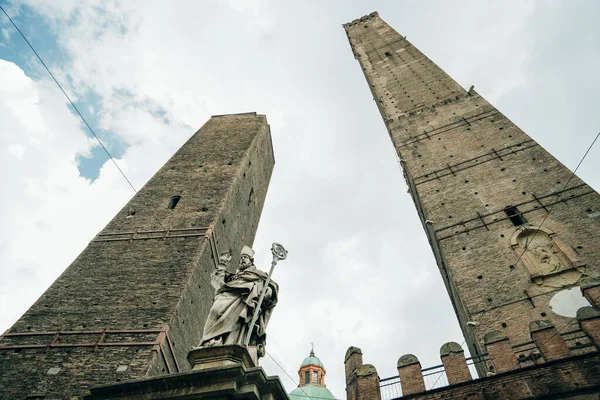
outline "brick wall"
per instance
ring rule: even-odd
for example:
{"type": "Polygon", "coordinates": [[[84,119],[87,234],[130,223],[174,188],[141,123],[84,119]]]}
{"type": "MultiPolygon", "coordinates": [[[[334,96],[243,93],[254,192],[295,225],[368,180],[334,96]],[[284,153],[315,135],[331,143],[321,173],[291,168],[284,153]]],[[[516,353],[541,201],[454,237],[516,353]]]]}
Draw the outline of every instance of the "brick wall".
{"type": "Polygon", "coordinates": [[[376,368],[369,364],[363,364],[362,353],[360,349],[356,347],[351,347],[347,350],[344,361],[346,376],[346,390],[347,400],[381,400],[381,395],[379,385],[379,377],[376,368]]]}
{"type": "Polygon", "coordinates": [[[503,331],[515,344],[529,340],[529,322],[546,318],[557,326],[565,326],[571,319],[554,313],[549,304],[550,300],[559,290],[576,285],[584,275],[600,277],[600,249],[597,233],[600,229],[600,219],[592,212],[600,209],[600,195],[578,178],[474,90],[467,91],[374,13],[344,25],[354,54],[359,62],[399,157],[405,178],[472,355],[484,353],[484,334],[494,330],[503,331]],[[561,266],[555,275],[540,275],[536,268],[543,263],[531,250],[517,262],[523,250],[518,238],[543,223],[543,230],[533,234],[553,244],[561,266]],[[509,206],[516,206],[528,223],[517,227],[504,210],[509,206]]]}
{"type": "Polygon", "coordinates": [[[549,399],[598,399],[600,391],[600,353],[595,352],[579,356],[552,361],[545,364],[515,370],[505,373],[426,392],[402,397],[404,399],[434,400],[439,399],[492,399],[505,400],[538,398],[549,399]]]}
{"type": "Polygon", "coordinates": [[[27,312],[0,339],[0,384],[8,398],[22,398],[28,395],[43,394],[50,398],[80,395],[90,386],[153,375],[189,370],[186,358],[189,347],[199,344],[205,319],[212,304],[213,289],[210,285],[210,276],[219,252],[230,250],[233,256],[231,268],[235,268],[243,244],[251,245],[254,239],[274,163],[269,127],[264,116],[250,113],[213,117],[184,145],[128,203],[27,312]],[[172,196],[182,196],[175,209],[167,209],[172,196]],[[161,227],[169,230],[167,239],[161,227]]]}

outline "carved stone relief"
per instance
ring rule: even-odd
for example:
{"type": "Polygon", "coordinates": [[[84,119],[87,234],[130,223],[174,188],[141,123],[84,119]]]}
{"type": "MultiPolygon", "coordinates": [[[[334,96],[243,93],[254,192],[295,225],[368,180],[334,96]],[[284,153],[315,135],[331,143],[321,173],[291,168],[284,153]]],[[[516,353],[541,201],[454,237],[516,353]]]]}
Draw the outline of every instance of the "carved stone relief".
{"type": "MultiPolygon", "coordinates": [[[[557,237],[554,232],[544,228],[534,228],[530,226],[523,226],[516,231],[511,241],[512,248],[519,254],[523,253],[521,259],[528,271],[532,282],[537,286],[552,289],[567,287],[576,284],[585,273],[585,265],[578,259],[577,254],[557,237]]],[[[537,289],[532,292],[539,292],[537,289]]]]}

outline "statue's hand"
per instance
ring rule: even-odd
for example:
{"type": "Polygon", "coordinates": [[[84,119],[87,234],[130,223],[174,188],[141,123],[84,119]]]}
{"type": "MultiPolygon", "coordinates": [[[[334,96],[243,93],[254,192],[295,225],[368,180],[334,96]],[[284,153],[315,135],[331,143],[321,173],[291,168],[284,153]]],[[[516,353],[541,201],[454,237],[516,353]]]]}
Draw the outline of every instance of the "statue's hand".
{"type": "Polygon", "coordinates": [[[222,252],[219,258],[219,265],[225,266],[229,264],[231,262],[232,256],[228,253],[230,252],[222,252]]]}
{"type": "Polygon", "coordinates": [[[265,300],[270,300],[272,296],[273,293],[271,287],[267,287],[265,294],[265,300]]]}
{"type": "Polygon", "coordinates": [[[258,344],[257,347],[257,356],[260,358],[265,356],[266,352],[265,345],[263,344],[258,344]]]}

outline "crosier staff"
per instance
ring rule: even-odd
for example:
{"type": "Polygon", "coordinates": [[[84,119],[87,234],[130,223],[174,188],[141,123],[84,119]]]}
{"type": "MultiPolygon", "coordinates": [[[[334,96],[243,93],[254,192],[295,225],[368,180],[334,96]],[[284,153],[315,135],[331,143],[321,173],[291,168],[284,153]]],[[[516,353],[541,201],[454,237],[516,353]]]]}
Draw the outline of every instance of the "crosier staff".
{"type": "Polygon", "coordinates": [[[243,345],[248,346],[250,341],[254,326],[259,316],[260,310],[265,296],[269,286],[274,269],[277,264],[279,260],[285,260],[287,256],[288,252],[283,246],[277,243],[273,243],[271,249],[273,257],[270,270],[266,281],[265,286],[257,303],[254,314],[250,323],[247,335],[243,345]]]}

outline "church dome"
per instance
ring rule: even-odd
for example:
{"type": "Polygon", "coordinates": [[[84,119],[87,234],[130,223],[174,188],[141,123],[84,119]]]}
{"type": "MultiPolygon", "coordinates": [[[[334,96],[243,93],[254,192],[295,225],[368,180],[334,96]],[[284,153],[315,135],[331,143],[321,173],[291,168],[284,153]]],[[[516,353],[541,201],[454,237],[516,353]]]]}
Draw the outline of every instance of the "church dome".
{"type": "Polygon", "coordinates": [[[324,366],[318,357],[314,356],[314,354],[312,351],[310,356],[305,358],[301,365],[301,367],[307,366],[310,365],[316,365],[322,367],[320,368],[324,368],[324,366]]]}
{"type": "Polygon", "coordinates": [[[326,372],[324,365],[319,358],[314,355],[314,350],[311,350],[309,357],[306,357],[302,363],[298,371],[299,377],[299,383],[298,387],[288,394],[291,400],[329,399],[337,399],[326,387],[324,379],[326,372]]]}

